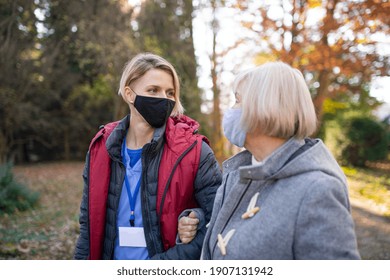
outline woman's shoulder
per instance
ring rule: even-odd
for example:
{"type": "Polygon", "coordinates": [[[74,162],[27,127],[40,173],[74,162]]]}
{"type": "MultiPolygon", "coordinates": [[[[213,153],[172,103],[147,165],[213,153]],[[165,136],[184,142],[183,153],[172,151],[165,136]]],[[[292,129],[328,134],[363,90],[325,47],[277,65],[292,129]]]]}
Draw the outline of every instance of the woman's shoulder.
{"type": "Polygon", "coordinates": [[[304,178],[306,182],[301,185],[304,189],[302,194],[303,198],[302,203],[307,202],[305,203],[313,204],[324,203],[325,200],[329,202],[333,201],[337,201],[343,205],[348,208],[350,207],[348,191],[347,185],[344,181],[337,177],[330,174],[325,173],[321,171],[313,171],[311,175],[304,178]]]}

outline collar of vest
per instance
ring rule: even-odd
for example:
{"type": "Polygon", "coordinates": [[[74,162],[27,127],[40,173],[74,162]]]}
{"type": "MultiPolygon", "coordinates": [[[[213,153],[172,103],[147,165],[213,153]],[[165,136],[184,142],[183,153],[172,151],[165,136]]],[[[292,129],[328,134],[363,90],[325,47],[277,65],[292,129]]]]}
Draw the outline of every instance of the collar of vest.
{"type": "MultiPolygon", "coordinates": [[[[130,114],[120,120],[117,126],[112,132],[108,138],[106,143],[106,147],[111,159],[115,161],[121,161],[122,159],[121,151],[122,147],[122,143],[128,129],[130,121],[130,114]]],[[[165,127],[164,125],[163,127],[155,129],[152,141],[151,142],[154,148],[153,151],[158,151],[162,147],[163,143],[163,138],[165,127]]]]}
{"type": "Polygon", "coordinates": [[[169,118],[166,125],[165,134],[166,142],[169,147],[176,147],[179,145],[185,146],[189,144],[192,144],[195,138],[194,136],[198,134],[199,123],[192,119],[184,115],[183,115],[178,118],[174,117],[169,118]]]}

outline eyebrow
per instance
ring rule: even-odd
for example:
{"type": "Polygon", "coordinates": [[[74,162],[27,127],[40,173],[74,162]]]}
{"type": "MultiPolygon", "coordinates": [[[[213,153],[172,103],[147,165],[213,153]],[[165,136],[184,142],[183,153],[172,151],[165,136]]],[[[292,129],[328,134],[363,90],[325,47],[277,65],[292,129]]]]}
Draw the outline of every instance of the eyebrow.
{"type": "MultiPolygon", "coordinates": [[[[161,89],[159,88],[163,88],[161,86],[152,84],[150,85],[145,86],[148,87],[155,87],[161,89]]],[[[168,88],[167,91],[171,90],[174,91],[176,90],[173,88],[168,88]]]]}

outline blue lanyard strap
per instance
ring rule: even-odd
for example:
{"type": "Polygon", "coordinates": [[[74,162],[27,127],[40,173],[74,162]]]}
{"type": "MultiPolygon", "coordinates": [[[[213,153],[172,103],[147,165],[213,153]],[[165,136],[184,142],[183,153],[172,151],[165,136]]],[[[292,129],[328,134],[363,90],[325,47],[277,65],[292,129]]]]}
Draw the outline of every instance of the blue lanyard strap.
{"type": "Polygon", "coordinates": [[[129,200],[130,208],[130,217],[129,221],[131,226],[134,227],[135,225],[135,217],[134,213],[137,197],[140,187],[141,178],[139,179],[133,195],[131,193],[129,181],[127,175],[125,177],[125,183],[129,200]]]}
{"type": "Polygon", "coordinates": [[[124,138],[122,150],[123,162],[124,163],[126,172],[125,177],[125,183],[127,191],[129,201],[130,209],[130,216],[129,223],[130,221],[130,226],[134,227],[135,225],[135,214],[134,216],[135,206],[138,194],[140,188],[141,178],[139,179],[133,194],[131,193],[130,184],[127,174],[127,167],[125,154],[126,148],[125,140],[124,138]]]}

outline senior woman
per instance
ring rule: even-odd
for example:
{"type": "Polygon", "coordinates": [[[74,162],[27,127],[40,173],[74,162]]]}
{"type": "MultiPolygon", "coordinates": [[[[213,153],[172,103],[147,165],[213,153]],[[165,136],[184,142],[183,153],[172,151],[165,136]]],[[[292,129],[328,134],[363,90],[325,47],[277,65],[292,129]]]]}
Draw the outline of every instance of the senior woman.
{"type": "Polygon", "coordinates": [[[316,116],[310,94],[300,71],[280,62],[271,62],[255,68],[238,75],[233,85],[236,96],[236,105],[226,112],[223,121],[224,133],[230,142],[246,149],[223,163],[223,181],[217,192],[211,219],[203,246],[202,259],[359,259],[353,221],[351,216],[346,179],[342,171],[333,157],[321,140],[308,138],[316,129],[316,116]]]}

